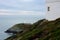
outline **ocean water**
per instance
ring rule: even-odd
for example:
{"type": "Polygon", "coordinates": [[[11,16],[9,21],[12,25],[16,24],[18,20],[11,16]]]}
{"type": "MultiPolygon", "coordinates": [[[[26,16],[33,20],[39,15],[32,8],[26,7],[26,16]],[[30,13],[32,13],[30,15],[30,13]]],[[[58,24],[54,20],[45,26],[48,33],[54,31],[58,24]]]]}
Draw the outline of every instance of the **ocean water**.
{"type": "Polygon", "coordinates": [[[8,16],[6,15],[2,15],[4,16],[0,16],[0,40],[3,40],[10,36],[11,36],[11,35],[4,32],[5,31],[14,25],[20,23],[32,23],[33,24],[35,22],[44,18],[43,16],[39,16],[35,15],[36,16],[28,15],[30,16],[24,15],[23,16],[21,15],[22,16],[17,15],[13,16],[13,15],[8,16]]]}

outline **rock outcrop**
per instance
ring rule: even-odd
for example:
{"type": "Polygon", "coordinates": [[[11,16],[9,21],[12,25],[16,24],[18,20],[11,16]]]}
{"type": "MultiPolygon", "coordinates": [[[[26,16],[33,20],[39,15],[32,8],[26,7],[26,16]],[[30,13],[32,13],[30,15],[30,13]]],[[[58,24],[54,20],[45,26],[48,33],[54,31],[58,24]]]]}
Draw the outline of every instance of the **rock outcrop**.
{"type": "MultiPolygon", "coordinates": [[[[38,22],[31,24],[33,25],[26,29],[29,29],[29,31],[19,34],[16,34],[14,37],[14,35],[4,40],[60,40],[60,18],[57,19],[53,21],[49,21],[45,19],[39,20],[38,22]]],[[[24,27],[24,29],[25,29],[25,28],[24,27]]]]}

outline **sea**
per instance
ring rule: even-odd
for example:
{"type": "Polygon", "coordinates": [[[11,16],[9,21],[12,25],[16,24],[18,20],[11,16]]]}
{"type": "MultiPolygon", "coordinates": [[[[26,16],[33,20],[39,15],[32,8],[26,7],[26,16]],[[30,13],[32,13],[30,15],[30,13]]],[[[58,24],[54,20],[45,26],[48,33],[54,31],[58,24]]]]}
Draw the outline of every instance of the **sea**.
{"type": "Polygon", "coordinates": [[[10,34],[5,33],[6,30],[10,28],[14,25],[20,23],[31,23],[32,24],[39,20],[44,19],[44,16],[32,15],[0,15],[0,40],[3,40],[9,37],[10,36],[12,35],[10,34]]]}

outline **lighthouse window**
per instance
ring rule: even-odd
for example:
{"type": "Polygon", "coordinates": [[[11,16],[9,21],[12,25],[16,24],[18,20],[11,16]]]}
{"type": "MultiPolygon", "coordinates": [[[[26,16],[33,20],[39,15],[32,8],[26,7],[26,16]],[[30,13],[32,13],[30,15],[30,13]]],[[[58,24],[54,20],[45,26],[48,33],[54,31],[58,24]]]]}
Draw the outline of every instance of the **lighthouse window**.
{"type": "Polygon", "coordinates": [[[50,7],[48,7],[48,11],[50,11],[50,7]]]}

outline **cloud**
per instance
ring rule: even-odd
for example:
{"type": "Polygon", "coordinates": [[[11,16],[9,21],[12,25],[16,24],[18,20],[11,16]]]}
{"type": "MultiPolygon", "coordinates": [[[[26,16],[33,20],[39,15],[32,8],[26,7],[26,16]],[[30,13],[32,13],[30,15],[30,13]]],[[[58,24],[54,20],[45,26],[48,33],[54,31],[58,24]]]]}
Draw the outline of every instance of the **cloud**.
{"type": "Polygon", "coordinates": [[[18,10],[26,10],[35,11],[33,10],[38,11],[42,11],[44,7],[43,5],[44,5],[43,1],[41,0],[0,0],[0,9],[5,9],[18,10]]]}
{"type": "Polygon", "coordinates": [[[44,7],[42,2],[44,1],[38,0],[0,0],[0,15],[45,15],[43,11],[46,11],[42,9],[46,8],[44,7]],[[40,2],[41,2],[41,3],[40,4],[40,2]]]}
{"type": "Polygon", "coordinates": [[[21,0],[19,1],[26,2],[32,2],[34,0],[21,0]]]}
{"type": "Polygon", "coordinates": [[[26,11],[16,10],[18,11],[14,10],[7,10],[1,9],[0,11],[0,15],[41,15],[39,16],[44,15],[44,12],[34,11],[26,11]]]}

